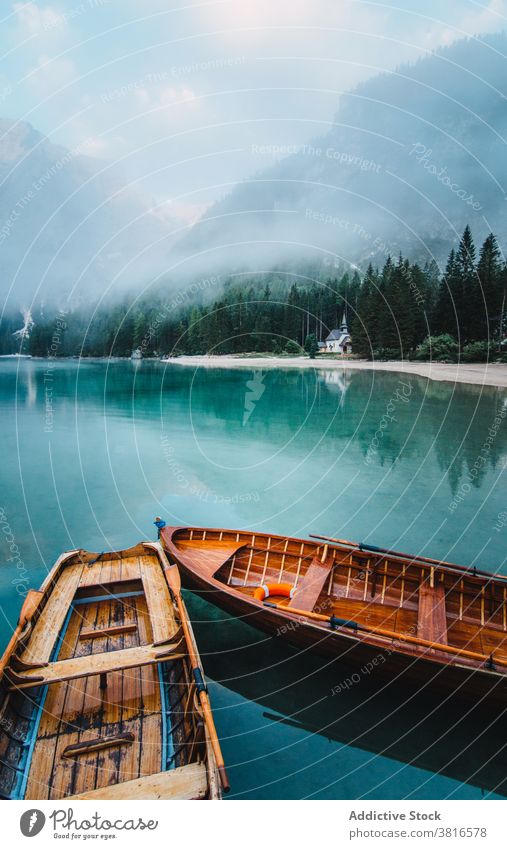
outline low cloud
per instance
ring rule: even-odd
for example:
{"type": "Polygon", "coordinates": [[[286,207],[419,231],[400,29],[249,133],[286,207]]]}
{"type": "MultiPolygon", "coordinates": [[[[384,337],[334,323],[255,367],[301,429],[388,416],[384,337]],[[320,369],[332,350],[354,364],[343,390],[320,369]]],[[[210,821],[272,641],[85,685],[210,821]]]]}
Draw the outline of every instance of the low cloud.
{"type": "Polygon", "coordinates": [[[50,32],[54,32],[57,28],[62,36],[67,31],[66,20],[63,14],[53,7],[49,6],[42,8],[33,2],[15,3],[13,6],[13,11],[19,28],[23,37],[38,36],[50,32]]]}

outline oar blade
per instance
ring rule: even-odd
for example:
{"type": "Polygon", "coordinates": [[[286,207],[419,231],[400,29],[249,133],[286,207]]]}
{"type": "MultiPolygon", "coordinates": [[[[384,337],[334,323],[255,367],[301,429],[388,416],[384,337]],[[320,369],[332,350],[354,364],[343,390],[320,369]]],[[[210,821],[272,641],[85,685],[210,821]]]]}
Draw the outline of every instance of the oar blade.
{"type": "Polygon", "coordinates": [[[28,592],[24,600],[19,617],[19,624],[23,625],[32,618],[39,605],[44,593],[40,591],[31,589],[28,592]]]}
{"type": "Polygon", "coordinates": [[[169,564],[164,567],[164,572],[166,576],[167,582],[172,591],[175,596],[179,595],[181,591],[181,579],[180,575],[179,570],[176,564],[169,564]]]}
{"type": "Polygon", "coordinates": [[[144,543],[145,548],[150,549],[156,552],[158,556],[164,572],[168,585],[175,596],[179,596],[181,591],[181,579],[178,567],[175,563],[169,562],[166,552],[160,542],[155,542],[153,543],[144,543]]]}

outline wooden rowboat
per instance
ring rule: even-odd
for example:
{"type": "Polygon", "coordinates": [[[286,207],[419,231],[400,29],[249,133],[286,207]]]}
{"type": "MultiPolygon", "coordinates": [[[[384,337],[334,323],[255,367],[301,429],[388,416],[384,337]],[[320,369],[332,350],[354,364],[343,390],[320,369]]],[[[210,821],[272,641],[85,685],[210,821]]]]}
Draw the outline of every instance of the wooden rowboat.
{"type": "Polygon", "coordinates": [[[210,709],[197,648],[180,591],[179,571],[171,567],[159,543],[142,543],[128,550],[98,554],[75,550],[62,554],[38,591],[30,590],[24,602],[18,625],[0,663],[0,796],[10,799],[217,799],[228,783],[210,709]]]}
{"type": "Polygon", "coordinates": [[[505,706],[507,687],[507,577],[342,540],[305,540],[261,533],[209,528],[165,527],[160,538],[170,558],[178,564],[186,586],[205,595],[209,601],[269,633],[284,637],[295,645],[328,656],[336,656],[359,673],[363,668],[391,678],[406,674],[421,685],[468,698],[491,700],[505,706]],[[291,598],[273,595],[274,584],[291,588],[291,598]],[[258,588],[272,584],[268,599],[258,588]]]}

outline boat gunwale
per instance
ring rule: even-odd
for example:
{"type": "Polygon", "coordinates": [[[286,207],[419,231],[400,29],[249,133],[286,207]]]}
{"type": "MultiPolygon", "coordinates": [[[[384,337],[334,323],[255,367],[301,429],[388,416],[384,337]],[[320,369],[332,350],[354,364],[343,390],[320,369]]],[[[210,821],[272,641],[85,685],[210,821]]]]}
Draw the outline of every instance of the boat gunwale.
{"type": "MultiPolygon", "coordinates": [[[[406,556],[391,550],[387,551],[372,549],[362,548],[351,543],[319,542],[315,539],[302,538],[262,531],[252,531],[213,527],[195,526],[166,526],[162,531],[163,539],[170,533],[170,540],[176,546],[178,542],[177,534],[187,531],[204,531],[212,533],[224,533],[249,537],[253,535],[267,538],[272,540],[291,541],[301,544],[314,546],[316,551],[325,547],[331,550],[353,553],[366,558],[376,556],[382,559],[394,558],[402,564],[454,574],[458,572],[465,578],[483,585],[488,585],[497,581],[507,584],[507,575],[462,566],[458,564],[431,562],[423,559],[418,555],[406,556]]],[[[278,554],[289,554],[283,551],[270,547],[262,551],[278,554]]],[[[208,538],[201,540],[195,538],[181,541],[211,542],[215,540],[208,538]]]]}

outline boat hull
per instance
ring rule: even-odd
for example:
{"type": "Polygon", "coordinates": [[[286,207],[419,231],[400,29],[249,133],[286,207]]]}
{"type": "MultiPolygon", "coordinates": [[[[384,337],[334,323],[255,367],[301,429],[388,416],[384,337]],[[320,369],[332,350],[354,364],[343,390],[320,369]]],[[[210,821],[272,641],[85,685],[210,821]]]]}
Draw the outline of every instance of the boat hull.
{"type": "Polygon", "coordinates": [[[438,652],[426,650],[417,655],[403,651],[395,644],[386,645],[373,640],[367,641],[344,629],[331,630],[329,626],[291,615],[286,609],[270,607],[227,587],[204,571],[187,552],[181,552],[173,540],[173,533],[179,529],[168,528],[162,535],[162,542],[169,556],[175,560],[180,570],[184,587],[244,622],[299,649],[327,658],[338,658],[350,675],[369,675],[374,671],[383,679],[407,681],[445,696],[460,698],[496,708],[505,707],[507,692],[507,677],[493,669],[477,668],[458,660],[449,661],[438,652]]]}

